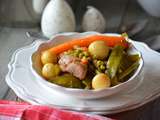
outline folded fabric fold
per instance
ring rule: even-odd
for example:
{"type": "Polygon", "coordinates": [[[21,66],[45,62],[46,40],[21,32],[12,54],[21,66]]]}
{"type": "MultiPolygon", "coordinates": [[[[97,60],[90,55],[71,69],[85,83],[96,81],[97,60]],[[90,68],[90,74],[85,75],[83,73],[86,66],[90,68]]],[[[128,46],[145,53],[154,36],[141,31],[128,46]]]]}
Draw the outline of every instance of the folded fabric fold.
{"type": "Polygon", "coordinates": [[[96,115],[91,115],[83,113],[70,111],[64,110],[60,110],[62,109],[52,107],[36,105],[31,105],[27,103],[21,102],[8,101],[4,100],[0,100],[0,120],[114,120],[109,118],[96,115]]]}

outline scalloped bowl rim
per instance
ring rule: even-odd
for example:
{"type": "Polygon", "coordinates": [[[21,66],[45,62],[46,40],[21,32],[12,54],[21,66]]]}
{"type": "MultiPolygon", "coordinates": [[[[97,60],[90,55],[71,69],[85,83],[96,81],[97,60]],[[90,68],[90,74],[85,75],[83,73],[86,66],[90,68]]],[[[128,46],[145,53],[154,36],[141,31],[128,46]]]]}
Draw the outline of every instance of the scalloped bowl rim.
{"type": "MultiPolygon", "coordinates": [[[[72,88],[68,88],[54,84],[54,83],[49,82],[40,75],[37,72],[33,67],[32,56],[33,54],[31,56],[30,60],[31,70],[36,77],[36,79],[40,82],[47,85],[44,86],[49,87],[53,88],[51,89],[57,90],[57,91],[62,93],[67,94],[69,93],[71,96],[73,92],[75,94],[75,93],[88,94],[92,94],[104,92],[108,92],[112,91],[113,93],[110,95],[117,93],[118,91],[113,92],[113,90],[117,89],[118,90],[119,88],[119,91],[124,88],[121,88],[125,86],[128,84],[132,81],[133,81],[135,77],[139,75],[142,71],[142,70],[144,63],[143,58],[141,52],[137,50],[137,49],[134,45],[132,40],[130,38],[129,41],[133,47],[140,56],[141,60],[140,58],[139,63],[140,63],[137,69],[133,75],[126,81],[115,86],[107,88],[94,90],[82,89],[72,88]]],[[[70,33],[58,34],[54,36],[50,39],[50,40],[42,42],[38,47],[38,48],[34,53],[36,53],[41,46],[42,44],[46,44],[54,41],[54,39],[58,36],[63,36],[65,37],[69,35],[77,35],[75,34],[80,35],[87,34],[91,35],[96,34],[100,34],[102,33],[92,32],[87,32],[81,33],[74,32],[70,33]]],[[[101,35],[114,36],[120,36],[120,34],[114,33],[106,33],[101,35]]],[[[108,96],[107,93],[105,96],[108,96]]],[[[104,97],[100,95],[99,95],[99,96],[104,97]]],[[[77,96],[77,97],[81,97],[79,96],[77,96]]],[[[97,98],[96,95],[95,98],[97,98]]],[[[75,96],[77,95],[73,95],[74,96],[75,96]]]]}

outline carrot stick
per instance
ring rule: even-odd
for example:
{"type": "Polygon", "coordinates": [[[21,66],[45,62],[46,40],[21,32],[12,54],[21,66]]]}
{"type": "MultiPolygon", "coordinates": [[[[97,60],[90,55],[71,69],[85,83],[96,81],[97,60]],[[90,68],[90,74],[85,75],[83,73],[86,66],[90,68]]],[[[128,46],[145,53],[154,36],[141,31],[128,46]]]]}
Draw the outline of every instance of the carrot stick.
{"type": "Polygon", "coordinates": [[[105,41],[107,46],[112,47],[114,47],[116,45],[121,45],[125,47],[128,47],[128,43],[125,39],[124,37],[120,36],[111,36],[97,35],[93,35],[91,36],[90,36],[82,38],[76,39],[72,39],[72,40],[67,42],[53,47],[49,49],[49,51],[54,52],[56,54],[58,54],[73,48],[73,46],[77,45],[83,47],[88,47],[92,42],[100,40],[101,41],[105,41]]]}

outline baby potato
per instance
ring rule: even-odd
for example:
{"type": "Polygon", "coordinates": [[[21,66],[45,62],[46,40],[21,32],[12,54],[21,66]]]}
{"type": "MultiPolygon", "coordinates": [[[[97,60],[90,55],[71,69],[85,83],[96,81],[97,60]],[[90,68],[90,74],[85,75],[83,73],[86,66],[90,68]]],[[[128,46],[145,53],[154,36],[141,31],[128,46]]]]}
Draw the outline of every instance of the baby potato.
{"type": "Polygon", "coordinates": [[[60,71],[61,71],[59,65],[55,64],[57,65],[55,65],[51,63],[48,63],[44,65],[42,69],[42,74],[45,78],[49,79],[54,77],[58,75],[59,75],[60,71]]]}
{"type": "Polygon", "coordinates": [[[109,47],[107,46],[106,45],[104,41],[94,41],[96,42],[92,42],[89,46],[88,49],[91,55],[95,57],[93,58],[99,59],[103,59],[101,60],[105,59],[108,55],[109,51],[109,47]]]}
{"type": "Polygon", "coordinates": [[[50,63],[57,63],[57,56],[55,54],[50,52],[51,51],[45,51],[43,52],[42,53],[41,57],[41,61],[43,64],[50,63]]]}
{"type": "Polygon", "coordinates": [[[98,74],[94,77],[92,81],[92,85],[93,89],[102,89],[110,87],[111,83],[110,79],[106,74],[102,73],[98,74]]]}

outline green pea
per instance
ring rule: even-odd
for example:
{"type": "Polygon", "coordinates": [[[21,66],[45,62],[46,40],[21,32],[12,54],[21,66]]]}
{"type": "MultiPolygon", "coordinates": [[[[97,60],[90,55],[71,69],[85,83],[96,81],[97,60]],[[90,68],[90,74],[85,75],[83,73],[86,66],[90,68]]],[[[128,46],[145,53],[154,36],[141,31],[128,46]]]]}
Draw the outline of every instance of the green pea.
{"type": "Polygon", "coordinates": [[[87,57],[85,56],[83,56],[82,59],[87,59],[87,57]]]}
{"type": "Polygon", "coordinates": [[[93,59],[96,59],[97,56],[95,55],[93,55],[93,59]]]}
{"type": "Polygon", "coordinates": [[[76,49],[75,52],[79,53],[83,52],[79,49],[76,49]]]}
{"type": "Polygon", "coordinates": [[[97,63],[99,65],[103,65],[105,63],[102,61],[98,60],[97,63]]]}
{"type": "Polygon", "coordinates": [[[75,57],[78,57],[79,54],[76,52],[74,54],[75,57]]]}
{"type": "Polygon", "coordinates": [[[83,53],[80,53],[79,56],[79,58],[82,58],[83,57],[83,53]]]}
{"type": "Polygon", "coordinates": [[[97,61],[97,65],[101,65],[101,61],[97,61]]]}
{"type": "Polygon", "coordinates": [[[84,56],[88,57],[89,56],[88,52],[84,52],[84,56]]]}
{"type": "Polygon", "coordinates": [[[103,65],[101,65],[100,68],[101,70],[105,70],[105,66],[103,65]]]}

